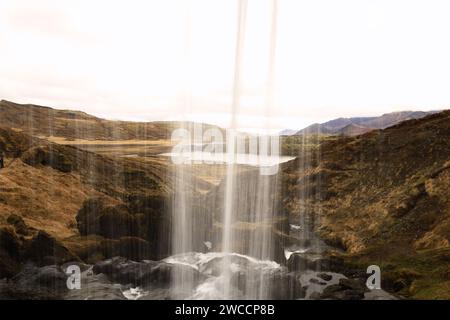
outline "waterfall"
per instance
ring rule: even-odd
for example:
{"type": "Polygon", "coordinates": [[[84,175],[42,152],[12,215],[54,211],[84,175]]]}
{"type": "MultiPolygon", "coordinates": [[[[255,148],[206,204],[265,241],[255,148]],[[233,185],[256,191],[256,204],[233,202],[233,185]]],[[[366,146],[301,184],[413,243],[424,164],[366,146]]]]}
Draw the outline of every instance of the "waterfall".
{"type": "MultiPolygon", "coordinates": [[[[257,137],[243,139],[239,127],[238,120],[240,112],[242,93],[243,57],[246,32],[248,0],[238,0],[235,54],[230,114],[231,120],[226,132],[224,159],[226,166],[221,186],[216,189],[218,202],[206,203],[206,215],[212,216],[216,209],[222,212],[214,218],[220,235],[215,234],[212,255],[220,261],[220,275],[213,280],[209,280],[195,288],[195,282],[190,269],[176,267],[172,272],[172,297],[187,297],[202,298],[205,290],[213,291],[223,299],[245,298],[250,299],[270,299],[270,270],[278,269],[278,264],[272,261],[276,259],[273,235],[277,212],[278,176],[276,172],[268,174],[262,169],[273,165],[266,157],[279,154],[278,137],[269,137],[270,115],[273,104],[277,0],[271,0],[272,8],[267,75],[263,104],[260,108],[268,120],[266,130],[257,137]],[[260,166],[250,170],[242,170],[236,162],[243,152],[247,157],[256,155],[260,166]],[[186,295],[189,291],[196,292],[193,296],[186,295]],[[258,262],[248,263],[250,257],[258,262]],[[239,264],[239,272],[236,272],[236,263],[239,264]],[[211,208],[210,204],[218,207],[211,208]]],[[[208,233],[201,229],[208,225],[198,220],[198,210],[194,208],[195,191],[194,170],[186,164],[175,164],[172,230],[172,252],[175,256],[167,261],[197,266],[199,262],[193,263],[193,252],[200,250],[199,239],[208,233]]],[[[190,138],[196,135],[195,128],[184,124],[185,144],[191,146],[187,152],[192,152],[192,147],[196,142],[190,138]]],[[[208,242],[212,240],[204,237],[202,242],[208,242]]]]}

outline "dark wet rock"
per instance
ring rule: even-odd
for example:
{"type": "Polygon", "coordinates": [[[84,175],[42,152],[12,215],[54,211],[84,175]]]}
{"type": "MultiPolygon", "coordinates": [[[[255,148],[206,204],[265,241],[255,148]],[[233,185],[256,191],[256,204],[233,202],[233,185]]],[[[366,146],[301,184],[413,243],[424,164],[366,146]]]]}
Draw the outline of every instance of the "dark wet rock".
{"type": "Polygon", "coordinates": [[[315,278],[311,278],[309,281],[310,283],[320,285],[325,285],[328,283],[318,280],[320,279],[315,278]]]}
{"type": "Polygon", "coordinates": [[[7,219],[7,223],[13,226],[15,230],[16,233],[23,236],[29,236],[31,233],[31,231],[24,221],[23,218],[18,215],[14,214],[10,214],[7,219]]]}
{"type": "Polygon", "coordinates": [[[331,285],[333,286],[326,287],[323,292],[320,296],[320,299],[344,300],[362,300],[364,297],[364,293],[361,292],[356,290],[347,290],[343,289],[338,285],[331,285]]]}
{"type": "Polygon", "coordinates": [[[308,298],[310,300],[320,300],[321,298],[321,293],[314,291],[316,292],[312,292],[308,298]]]}
{"type": "Polygon", "coordinates": [[[167,300],[174,299],[174,291],[169,288],[151,288],[153,289],[149,291],[144,294],[139,300],[167,300]]]}
{"type": "Polygon", "coordinates": [[[367,276],[366,270],[356,269],[349,268],[345,268],[345,269],[341,271],[349,278],[367,278],[368,274],[367,276]]]}
{"type": "Polygon", "coordinates": [[[398,292],[409,286],[409,284],[407,280],[405,279],[398,279],[394,281],[392,285],[392,288],[394,292],[398,292]]]}
{"type": "MultiPolygon", "coordinates": [[[[165,196],[139,194],[128,195],[125,199],[125,204],[116,204],[103,197],[91,198],[84,202],[76,217],[77,225],[79,231],[82,236],[93,235],[104,237],[106,239],[119,240],[126,237],[141,239],[148,242],[148,248],[141,247],[137,251],[148,250],[147,254],[143,257],[134,255],[126,255],[130,259],[153,259],[157,260],[161,259],[169,254],[170,246],[170,215],[167,215],[164,207],[167,201],[165,196]]],[[[103,256],[108,257],[113,256],[108,252],[103,256]]],[[[114,255],[125,255],[118,252],[114,255]]]]}
{"type": "Polygon", "coordinates": [[[244,256],[238,255],[230,255],[228,256],[222,256],[216,257],[210,260],[206,263],[200,267],[200,272],[210,275],[217,276],[221,274],[223,270],[223,264],[233,264],[241,267],[243,270],[247,268],[250,262],[248,258],[244,256]]]}
{"type": "Polygon", "coordinates": [[[317,274],[318,277],[326,281],[330,281],[332,279],[332,275],[325,273],[321,273],[317,274]]]}
{"type": "Polygon", "coordinates": [[[121,267],[123,264],[127,263],[127,259],[123,257],[116,257],[109,259],[96,263],[93,268],[93,272],[97,274],[102,273],[107,275],[111,275],[118,272],[118,271],[121,267]]]}
{"type": "Polygon", "coordinates": [[[86,200],[76,216],[77,226],[81,235],[99,235],[111,239],[118,239],[127,236],[142,236],[142,232],[139,232],[140,226],[143,224],[142,217],[138,215],[135,216],[131,214],[125,205],[114,205],[109,203],[103,198],[99,197],[86,200]]]}
{"type": "Polygon", "coordinates": [[[0,279],[5,278],[9,278],[13,276],[19,272],[20,270],[20,264],[7,253],[4,249],[0,248],[0,279]]]}
{"type": "Polygon", "coordinates": [[[173,275],[176,273],[184,275],[184,277],[193,279],[194,283],[197,283],[205,278],[200,274],[198,270],[188,265],[172,263],[160,262],[152,269],[151,277],[144,280],[148,281],[144,284],[148,285],[150,284],[158,286],[165,286],[170,285],[173,275]]]}
{"type": "Polygon", "coordinates": [[[298,253],[293,253],[289,258],[287,262],[287,266],[290,271],[318,270],[337,272],[341,272],[345,268],[344,266],[343,259],[334,256],[324,257],[317,256],[316,254],[298,253]]]}
{"type": "Polygon", "coordinates": [[[26,265],[22,271],[11,279],[7,284],[6,291],[3,293],[7,299],[29,299],[33,300],[62,299],[62,298],[67,290],[67,284],[66,286],[67,277],[60,267],[56,266],[46,266],[41,268],[31,265],[26,265]]]}
{"type": "Polygon", "coordinates": [[[314,269],[313,262],[306,258],[304,254],[293,253],[289,258],[287,262],[287,268],[291,271],[301,271],[311,269],[314,269]]]}
{"type": "Polygon", "coordinates": [[[9,278],[17,274],[20,270],[20,265],[19,260],[21,253],[21,243],[12,227],[9,226],[0,228],[0,278],[9,278]]]}
{"type": "Polygon", "coordinates": [[[124,284],[143,285],[146,281],[147,278],[151,278],[151,274],[152,270],[156,263],[150,262],[137,262],[128,260],[122,257],[115,257],[98,263],[93,267],[93,271],[96,275],[101,273],[106,275],[112,280],[124,284]]]}
{"type": "Polygon", "coordinates": [[[120,255],[132,260],[141,260],[148,259],[151,254],[151,248],[149,242],[140,238],[134,237],[123,237],[119,239],[118,248],[120,255]]]}
{"type": "Polygon", "coordinates": [[[125,287],[120,284],[114,283],[111,282],[106,275],[102,274],[95,275],[88,272],[83,272],[81,280],[81,289],[77,290],[72,290],[68,291],[64,297],[64,299],[69,300],[127,300],[123,293],[125,287]]]}
{"type": "Polygon", "coordinates": [[[344,271],[345,269],[344,261],[342,258],[334,256],[330,256],[326,257],[323,257],[315,261],[314,260],[314,264],[315,270],[319,270],[335,272],[340,273],[344,271]]]}
{"type": "Polygon", "coordinates": [[[363,279],[353,279],[343,278],[339,280],[339,284],[343,287],[347,289],[348,289],[356,290],[364,292],[369,291],[367,287],[366,287],[363,279]]]}
{"type": "Polygon", "coordinates": [[[101,250],[103,256],[109,258],[117,256],[121,256],[131,260],[139,261],[151,258],[153,256],[149,242],[143,239],[135,237],[123,237],[117,240],[108,239],[104,239],[101,243],[101,250]]]}
{"type": "Polygon", "coordinates": [[[13,228],[8,226],[9,227],[4,227],[0,228],[0,249],[1,249],[5,252],[12,258],[18,258],[20,255],[20,250],[21,244],[13,228]]]}
{"type": "MultiPolygon", "coordinates": [[[[305,297],[306,293],[306,287],[303,287],[299,279],[298,275],[294,273],[290,273],[284,268],[274,272],[262,273],[256,273],[252,271],[248,272],[243,270],[233,273],[231,280],[231,284],[242,292],[252,293],[256,294],[258,298],[278,300],[300,299],[305,297]],[[253,288],[249,292],[248,288],[253,288]],[[258,295],[262,293],[263,297],[258,295]]],[[[249,298],[256,298],[251,296],[249,298]]]]}
{"type": "Polygon", "coordinates": [[[61,265],[61,269],[65,272],[66,271],[68,267],[73,266],[77,266],[79,267],[81,272],[84,272],[88,270],[91,266],[82,262],[78,261],[70,261],[61,265]]]}
{"type": "Polygon", "coordinates": [[[100,227],[99,224],[99,219],[102,210],[105,205],[105,200],[100,197],[96,198],[91,198],[86,200],[83,204],[81,208],[78,212],[76,217],[77,225],[80,235],[85,236],[93,234],[99,234],[100,227]]]}
{"type": "Polygon", "coordinates": [[[168,255],[170,230],[170,219],[163,209],[166,202],[166,198],[161,196],[154,196],[133,194],[125,199],[125,204],[116,204],[105,198],[101,197],[93,198],[86,200],[76,216],[78,230],[82,236],[93,235],[104,237],[105,239],[118,240],[125,238],[130,238],[122,242],[117,246],[131,246],[130,250],[123,250],[116,248],[114,242],[105,243],[104,249],[106,250],[103,256],[108,257],[116,255],[122,255],[134,260],[149,259],[153,259],[158,260],[168,255]]]}
{"type": "Polygon", "coordinates": [[[47,233],[41,230],[27,245],[25,256],[25,260],[30,260],[39,264],[40,265],[57,264],[61,264],[66,262],[80,259],[77,257],[58,241],[47,233]]]}
{"type": "Polygon", "coordinates": [[[117,206],[109,206],[104,208],[99,217],[99,222],[98,220],[99,227],[98,234],[106,238],[114,239],[118,239],[122,237],[131,236],[138,236],[139,234],[138,229],[141,222],[139,219],[130,214],[127,208],[121,204],[117,206]]]}
{"type": "Polygon", "coordinates": [[[271,275],[269,284],[270,292],[270,299],[281,300],[296,299],[300,299],[305,297],[307,287],[302,285],[297,274],[291,273],[287,273],[282,271],[271,275]]]}
{"type": "Polygon", "coordinates": [[[138,262],[128,260],[122,257],[116,257],[98,263],[93,267],[93,271],[96,275],[102,273],[108,276],[109,279],[124,284],[131,284],[135,286],[150,286],[165,287],[169,286],[172,280],[172,277],[175,272],[182,273],[190,275],[195,282],[200,280],[201,276],[197,270],[186,265],[152,261],[138,262]]]}
{"type": "Polygon", "coordinates": [[[347,279],[343,278],[345,279],[340,279],[339,284],[337,284],[326,287],[320,296],[321,299],[346,300],[359,300],[363,299],[366,291],[368,291],[366,287],[362,284],[360,280],[352,279],[347,279]]]}

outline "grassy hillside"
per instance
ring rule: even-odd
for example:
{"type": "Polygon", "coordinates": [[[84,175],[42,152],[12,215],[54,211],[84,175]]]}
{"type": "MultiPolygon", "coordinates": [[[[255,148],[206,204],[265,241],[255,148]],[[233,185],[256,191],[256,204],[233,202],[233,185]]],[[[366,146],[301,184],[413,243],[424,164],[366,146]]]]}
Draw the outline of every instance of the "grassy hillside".
{"type": "Polygon", "coordinates": [[[0,103],[0,126],[12,128],[28,133],[34,136],[49,137],[61,137],[67,140],[81,139],[88,140],[105,140],[109,141],[120,140],[152,140],[165,139],[169,138],[173,130],[181,126],[181,122],[145,122],[113,121],[98,118],[80,111],[64,110],[60,110],[42,106],[18,104],[3,100],[0,103]]]}
{"type": "Polygon", "coordinates": [[[298,215],[302,207],[312,214],[316,221],[316,231],[331,244],[342,247],[352,262],[371,263],[386,265],[386,285],[404,295],[420,298],[438,296],[437,292],[445,293],[441,298],[449,297],[450,272],[449,268],[450,214],[450,110],[416,120],[410,120],[384,130],[379,130],[355,137],[349,137],[325,141],[317,148],[285,166],[284,173],[284,184],[288,186],[289,194],[284,200],[285,206],[292,216],[298,215]]]}

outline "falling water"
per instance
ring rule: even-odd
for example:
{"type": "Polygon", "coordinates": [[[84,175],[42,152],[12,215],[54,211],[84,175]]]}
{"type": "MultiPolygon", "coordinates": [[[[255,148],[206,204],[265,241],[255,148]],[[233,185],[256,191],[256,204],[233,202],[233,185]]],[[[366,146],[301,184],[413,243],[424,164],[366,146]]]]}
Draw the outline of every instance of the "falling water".
{"type": "MultiPolygon", "coordinates": [[[[235,171],[233,158],[236,156],[236,137],[235,135],[237,123],[237,115],[240,99],[240,92],[241,70],[243,43],[244,44],[245,27],[247,0],[240,0],[238,8],[238,17],[236,49],[234,77],[233,98],[232,97],[231,124],[230,129],[227,133],[227,141],[226,145],[228,161],[225,182],[225,188],[223,220],[222,252],[227,253],[232,253],[232,248],[233,232],[232,228],[233,218],[233,205],[235,200],[233,192],[236,190],[235,179],[235,171]]],[[[229,256],[225,256],[223,260],[222,271],[224,280],[223,287],[223,296],[230,299],[231,293],[231,285],[230,281],[231,275],[229,256]]]]}
{"type": "MultiPolygon", "coordinates": [[[[265,299],[270,298],[270,285],[269,281],[270,272],[279,268],[278,264],[274,262],[273,228],[276,221],[278,182],[277,174],[266,174],[258,168],[242,172],[236,162],[239,153],[250,153],[252,139],[244,139],[244,147],[242,147],[241,135],[238,131],[238,120],[241,102],[243,58],[248,0],[238,0],[235,58],[231,110],[231,121],[226,134],[225,155],[226,168],[222,186],[216,189],[217,197],[222,203],[207,203],[206,208],[206,215],[212,215],[217,208],[223,213],[217,216],[221,236],[214,235],[213,251],[202,257],[200,252],[193,256],[193,252],[199,250],[198,239],[203,236],[203,241],[208,243],[213,240],[207,238],[197,218],[198,210],[194,208],[195,190],[191,166],[180,164],[175,166],[172,232],[172,252],[174,256],[166,261],[171,263],[198,268],[197,259],[210,259],[212,264],[219,260],[220,274],[196,286],[191,268],[174,269],[172,276],[172,297],[209,298],[221,298],[225,299],[240,298],[265,299]],[[193,296],[185,295],[192,290],[193,296]]],[[[266,118],[270,120],[270,111],[273,100],[275,47],[276,29],[276,0],[272,0],[272,16],[268,68],[264,104],[261,108],[266,111],[266,118]]],[[[278,143],[273,143],[273,139],[267,139],[268,129],[265,138],[256,138],[256,152],[260,167],[267,166],[267,156],[279,155],[278,143]]],[[[195,128],[184,125],[184,129],[191,135],[195,135],[195,128]]],[[[192,145],[197,141],[188,140],[184,143],[192,145]]]]}
{"type": "MultiPolygon", "coordinates": [[[[228,254],[240,250],[253,257],[263,260],[273,260],[272,230],[274,210],[276,210],[274,194],[276,194],[276,176],[262,175],[258,172],[252,175],[237,176],[233,162],[229,161],[225,181],[225,189],[223,219],[222,253],[228,254]],[[244,219],[244,227],[239,230],[237,224],[243,224],[244,219]],[[241,248],[236,248],[237,244],[241,248]]],[[[227,141],[227,153],[230,161],[236,155],[236,126],[240,103],[241,87],[242,58],[245,36],[247,1],[243,0],[239,3],[235,65],[231,128],[227,141]]],[[[256,299],[267,298],[270,291],[269,284],[264,280],[265,272],[261,269],[247,270],[245,287],[242,289],[244,297],[256,299]]],[[[270,45],[268,76],[266,92],[266,111],[271,109],[273,89],[276,24],[276,1],[273,1],[272,14],[272,29],[270,45]]],[[[223,297],[229,299],[237,296],[236,291],[237,284],[233,283],[229,255],[223,259],[222,269],[223,277],[223,297]]],[[[258,156],[268,154],[269,148],[266,143],[270,143],[268,139],[260,139],[258,148],[258,156]]],[[[272,154],[278,154],[279,150],[270,150],[272,154]]]]}

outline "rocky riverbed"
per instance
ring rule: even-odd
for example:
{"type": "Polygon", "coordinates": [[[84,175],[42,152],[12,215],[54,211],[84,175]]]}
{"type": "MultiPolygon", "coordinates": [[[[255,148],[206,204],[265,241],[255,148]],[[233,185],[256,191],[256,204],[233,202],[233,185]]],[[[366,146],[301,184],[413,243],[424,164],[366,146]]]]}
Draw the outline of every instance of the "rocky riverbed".
{"type": "MultiPolygon", "coordinates": [[[[57,299],[80,300],[113,299],[129,300],[146,299],[221,299],[223,281],[220,271],[225,254],[213,253],[191,253],[175,256],[159,261],[133,261],[118,257],[106,260],[93,265],[86,265],[78,262],[68,263],[61,266],[53,265],[39,267],[28,265],[12,279],[0,281],[0,292],[3,299],[57,299]],[[184,292],[171,286],[171,278],[177,268],[191,274],[194,281],[193,292],[184,292]],[[66,284],[68,277],[65,272],[66,268],[74,263],[81,268],[81,289],[68,290],[66,284]]],[[[238,294],[255,270],[262,271],[263,277],[254,281],[263,281],[270,291],[270,299],[350,299],[354,300],[369,299],[396,299],[382,290],[369,290],[365,285],[365,277],[349,277],[337,271],[340,267],[344,271],[339,259],[327,257],[311,259],[303,254],[295,253],[290,256],[286,267],[272,261],[262,261],[239,254],[232,254],[227,257],[231,262],[230,267],[234,279],[233,284],[237,286],[235,299],[243,298],[238,294]]]]}

